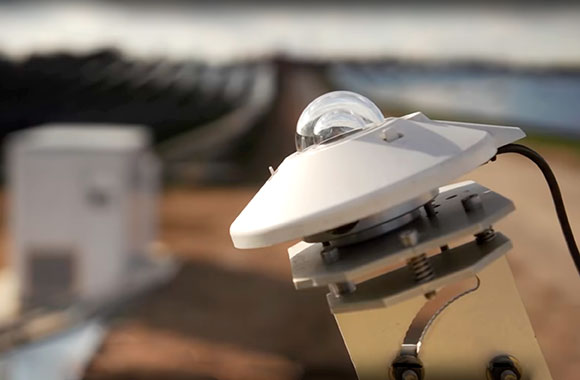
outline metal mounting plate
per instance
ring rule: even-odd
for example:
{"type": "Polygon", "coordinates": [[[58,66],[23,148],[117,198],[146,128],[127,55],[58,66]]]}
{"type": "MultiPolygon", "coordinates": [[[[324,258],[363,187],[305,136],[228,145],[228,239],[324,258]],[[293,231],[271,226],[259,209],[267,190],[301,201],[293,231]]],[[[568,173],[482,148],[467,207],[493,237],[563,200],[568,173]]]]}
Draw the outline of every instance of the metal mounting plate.
{"type": "Polygon", "coordinates": [[[339,313],[385,307],[437,289],[450,283],[459,281],[472,276],[489,264],[507,252],[512,246],[510,240],[501,233],[497,233],[493,239],[481,245],[473,241],[429,258],[430,263],[436,276],[433,280],[425,283],[417,283],[409,269],[405,267],[401,268],[360,284],[355,292],[337,297],[330,292],[327,296],[329,306],[334,314],[339,313]]]}
{"type": "Polygon", "coordinates": [[[349,281],[359,283],[384,273],[386,268],[432,249],[442,246],[458,238],[475,234],[482,231],[514,210],[514,205],[510,200],[472,181],[468,181],[440,188],[440,193],[434,201],[437,213],[436,217],[430,219],[422,212],[420,217],[398,229],[373,239],[353,245],[337,248],[340,258],[336,263],[325,264],[321,258],[322,244],[301,242],[288,249],[294,284],[297,289],[324,286],[334,283],[349,281]],[[418,233],[418,243],[411,247],[404,247],[399,238],[399,233],[408,229],[416,229],[418,233]],[[466,212],[462,204],[462,199],[472,194],[478,194],[481,198],[481,208],[466,212]]]}
{"type": "MultiPolygon", "coordinates": [[[[490,359],[499,354],[509,353],[517,358],[522,366],[525,380],[552,380],[551,376],[520,297],[506,258],[502,256],[478,272],[481,283],[477,291],[456,301],[439,316],[429,330],[421,346],[420,357],[425,369],[425,380],[487,380],[485,368],[490,359]]],[[[425,297],[420,295],[388,307],[335,314],[342,336],[360,380],[389,379],[389,366],[399,353],[409,325],[426,302],[425,297]]]]}

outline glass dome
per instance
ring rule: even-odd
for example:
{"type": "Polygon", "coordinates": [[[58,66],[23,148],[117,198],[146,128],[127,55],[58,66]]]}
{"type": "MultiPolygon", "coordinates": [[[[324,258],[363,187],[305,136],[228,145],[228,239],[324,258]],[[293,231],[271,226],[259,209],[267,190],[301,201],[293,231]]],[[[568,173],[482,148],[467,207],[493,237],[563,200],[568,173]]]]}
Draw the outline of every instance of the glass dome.
{"type": "Polygon", "coordinates": [[[384,120],[384,116],[376,105],[364,96],[348,91],[335,91],[320,96],[309,104],[302,113],[298,121],[296,131],[296,147],[299,152],[309,147],[322,144],[340,138],[352,132],[357,131],[384,120]]]}

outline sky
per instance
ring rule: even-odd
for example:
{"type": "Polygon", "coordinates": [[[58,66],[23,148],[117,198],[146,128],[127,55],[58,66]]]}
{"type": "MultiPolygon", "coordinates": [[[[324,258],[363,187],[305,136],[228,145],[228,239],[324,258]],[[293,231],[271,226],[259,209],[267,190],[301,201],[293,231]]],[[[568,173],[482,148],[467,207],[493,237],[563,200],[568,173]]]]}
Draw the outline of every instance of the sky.
{"type": "Polygon", "coordinates": [[[314,6],[252,4],[209,6],[175,3],[166,7],[155,3],[139,7],[128,4],[82,2],[66,3],[28,3],[9,2],[0,4],[0,53],[16,57],[25,57],[32,52],[47,52],[62,50],[83,52],[102,47],[116,46],[132,57],[193,58],[208,61],[225,61],[252,58],[276,54],[305,59],[352,58],[392,58],[435,61],[470,60],[538,67],[550,66],[575,67],[580,65],[580,6],[562,5],[549,8],[535,7],[468,7],[455,5],[407,7],[372,4],[357,6],[323,4],[314,6]]]}

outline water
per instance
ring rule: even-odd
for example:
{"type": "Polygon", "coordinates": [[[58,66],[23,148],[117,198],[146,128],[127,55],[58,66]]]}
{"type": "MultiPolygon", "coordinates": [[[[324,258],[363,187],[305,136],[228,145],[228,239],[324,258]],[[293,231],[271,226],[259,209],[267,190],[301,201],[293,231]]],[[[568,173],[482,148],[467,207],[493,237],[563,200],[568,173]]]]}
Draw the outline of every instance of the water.
{"type": "Polygon", "coordinates": [[[437,67],[410,65],[343,65],[334,65],[330,72],[330,76],[337,87],[351,89],[367,95],[379,103],[391,109],[420,110],[428,115],[430,112],[437,116],[480,121],[505,122],[543,132],[580,137],[580,71],[521,71],[502,68],[463,68],[455,66],[437,67]]]}

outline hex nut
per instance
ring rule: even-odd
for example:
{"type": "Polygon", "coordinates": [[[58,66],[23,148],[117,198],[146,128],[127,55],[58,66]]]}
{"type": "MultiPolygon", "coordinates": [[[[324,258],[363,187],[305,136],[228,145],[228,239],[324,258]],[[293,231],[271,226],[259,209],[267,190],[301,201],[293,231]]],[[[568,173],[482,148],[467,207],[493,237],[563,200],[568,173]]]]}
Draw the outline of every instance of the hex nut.
{"type": "Polygon", "coordinates": [[[521,380],[523,375],[523,371],[519,362],[516,358],[510,355],[500,355],[493,358],[489,363],[487,369],[487,376],[488,380],[521,380]]]}
{"type": "Polygon", "coordinates": [[[418,357],[413,355],[400,355],[392,362],[389,373],[390,380],[423,380],[425,375],[424,370],[422,363],[418,357]],[[415,375],[415,377],[411,376],[415,375]]]}

